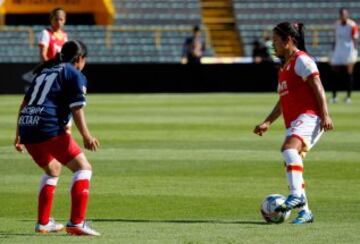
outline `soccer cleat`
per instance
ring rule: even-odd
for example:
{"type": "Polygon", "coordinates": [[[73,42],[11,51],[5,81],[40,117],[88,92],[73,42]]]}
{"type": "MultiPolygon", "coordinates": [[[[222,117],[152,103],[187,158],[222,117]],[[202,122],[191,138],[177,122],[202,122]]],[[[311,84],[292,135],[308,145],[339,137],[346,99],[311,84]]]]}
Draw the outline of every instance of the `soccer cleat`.
{"type": "Polygon", "coordinates": [[[72,224],[70,220],[66,226],[66,232],[71,235],[81,235],[96,236],[100,236],[100,233],[90,228],[86,221],[81,222],[83,223],[77,224],[72,224]]]}
{"type": "Polygon", "coordinates": [[[337,98],[335,97],[336,98],[331,98],[329,101],[330,103],[335,104],[337,103],[337,98]]]}
{"type": "Polygon", "coordinates": [[[351,104],[352,100],[351,102],[351,98],[347,97],[344,99],[344,102],[347,104],[351,104]]]}
{"type": "Polygon", "coordinates": [[[294,195],[289,195],[283,204],[282,204],[275,209],[276,212],[285,212],[291,210],[295,208],[298,208],[304,206],[306,203],[306,199],[304,195],[302,195],[299,197],[298,197],[294,195]]]}
{"type": "Polygon", "coordinates": [[[62,224],[57,224],[54,219],[51,218],[48,223],[49,224],[43,225],[37,223],[35,227],[35,232],[43,234],[48,233],[52,233],[61,231],[65,228],[64,227],[62,224]]]}
{"type": "Polygon", "coordinates": [[[301,224],[312,223],[314,221],[314,217],[312,213],[309,211],[307,211],[303,210],[299,212],[297,217],[294,219],[292,223],[295,224],[301,224]]]}

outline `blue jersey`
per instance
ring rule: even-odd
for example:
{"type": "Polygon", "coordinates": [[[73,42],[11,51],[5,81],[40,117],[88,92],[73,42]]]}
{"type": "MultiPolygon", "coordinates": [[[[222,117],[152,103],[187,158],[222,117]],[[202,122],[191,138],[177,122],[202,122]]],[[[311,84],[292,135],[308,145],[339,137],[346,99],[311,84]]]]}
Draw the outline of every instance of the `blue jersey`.
{"type": "Polygon", "coordinates": [[[25,144],[40,143],[58,135],[64,132],[65,125],[69,122],[71,115],[71,108],[81,106],[85,106],[86,102],[85,96],[87,81],[85,77],[81,72],[77,70],[70,63],[64,63],[50,68],[45,68],[35,79],[25,96],[25,101],[27,104],[20,112],[20,116],[18,121],[21,143],[25,144]]]}

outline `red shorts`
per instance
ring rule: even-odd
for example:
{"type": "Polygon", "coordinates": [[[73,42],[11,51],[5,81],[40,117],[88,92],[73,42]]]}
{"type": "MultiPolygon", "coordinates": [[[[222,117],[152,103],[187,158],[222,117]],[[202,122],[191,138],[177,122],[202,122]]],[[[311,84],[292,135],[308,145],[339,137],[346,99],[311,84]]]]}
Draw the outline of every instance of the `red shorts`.
{"type": "Polygon", "coordinates": [[[35,162],[41,167],[47,166],[50,162],[54,159],[58,160],[61,164],[65,165],[83,151],[81,149],[69,133],[64,133],[41,143],[31,144],[25,144],[26,149],[32,157],[35,162]]]}

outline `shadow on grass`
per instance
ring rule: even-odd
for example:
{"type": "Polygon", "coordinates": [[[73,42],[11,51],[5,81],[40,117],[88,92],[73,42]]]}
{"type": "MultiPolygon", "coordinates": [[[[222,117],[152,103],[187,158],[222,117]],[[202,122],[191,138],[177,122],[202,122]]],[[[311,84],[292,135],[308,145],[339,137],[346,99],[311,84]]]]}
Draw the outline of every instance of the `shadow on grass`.
{"type": "MultiPolygon", "coordinates": [[[[219,224],[240,225],[269,225],[269,224],[263,221],[241,220],[232,220],[234,221],[228,220],[175,220],[167,220],[145,219],[126,219],[122,218],[110,219],[94,218],[92,219],[87,219],[88,221],[93,222],[112,222],[133,223],[159,223],[180,224],[219,224]]],[[[24,219],[19,221],[27,222],[30,221],[34,222],[36,220],[24,219]]],[[[64,221],[66,220],[58,219],[58,221],[64,221]]],[[[0,232],[0,236],[5,233],[0,232]]]]}
{"type": "Polygon", "coordinates": [[[64,234],[55,233],[48,235],[33,233],[12,233],[0,232],[0,241],[1,243],[1,239],[6,239],[6,237],[14,236],[35,237],[41,237],[58,236],[69,236],[66,233],[64,234]]]}
{"type": "Polygon", "coordinates": [[[236,225],[240,224],[247,225],[268,225],[268,224],[262,221],[233,221],[213,220],[159,220],[139,219],[89,219],[90,221],[97,222],[114,222],[135,223],[161,223],[182,224],[232,224],[236,225]]]}

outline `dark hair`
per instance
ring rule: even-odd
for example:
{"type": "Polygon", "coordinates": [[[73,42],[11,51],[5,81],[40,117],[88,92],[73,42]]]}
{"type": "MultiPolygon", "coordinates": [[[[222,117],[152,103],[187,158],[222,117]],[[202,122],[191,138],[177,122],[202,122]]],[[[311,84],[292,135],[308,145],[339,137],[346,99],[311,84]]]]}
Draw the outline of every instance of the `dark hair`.
{"type": "Polygon", "coordinates": [[[292,39],[297,48],[302,51],[306,51],[305,45],[305,41],[304,24],[300,23],[296,23],[292,24],[288,22],[284,22],[279,24],[273,29],[273,30],[276,34],[280,36],[282,40],[285,40],[290,36],[292,39]]]}
{"type": "Polygon", "coordinates": [[[66,17],[66,13],[64,9],[59,7],[54,9],[50,12],[50,20],[55,16],[57,16],[55,15],[59,12],[63,12],[65,15],[66,17]]]}
{"type": "Polygon", "coordinates": [[[193,28],[193,32],[197,32],[200,31],[200,27],[197,25],[196,24],[193,28]]]}
{"type": "Polygon", "coordinates": [[[70,63],[74,64],[78,59],[80,57],[86,57],[87,55],[87,49],[86,45],[82,42],[78,40],[73,40],[65,43],[62,48],[60,53],[57,53],[55,57],[52,59],[42,63],[34,69],[33,73],[35,74],[39,74],[44,68],[50,68],[57,65],[61,63],[70,63]]]}
{"type": "Polygon", "coordinates": [[[344,11],[348,11],[348,9],[344,7],[341,7],[339,10],[339,14],[342,14],[343,12],[344,11]]]}

